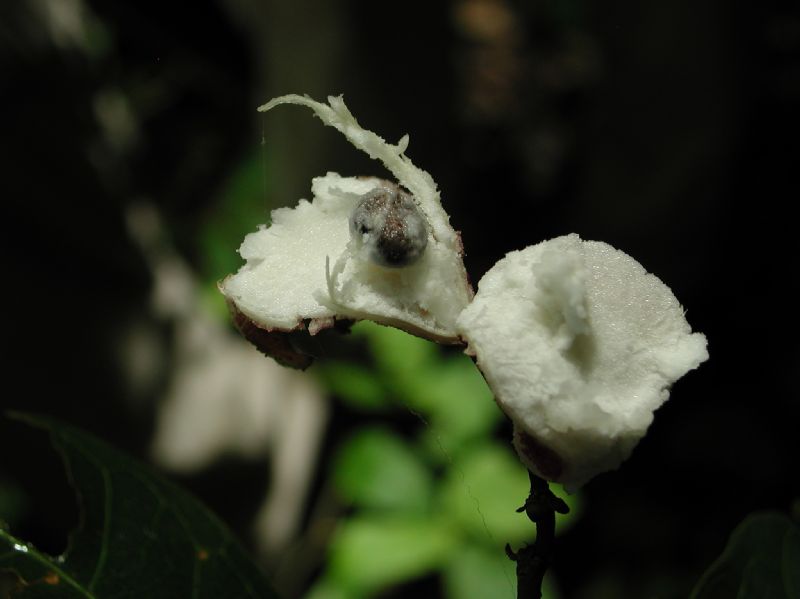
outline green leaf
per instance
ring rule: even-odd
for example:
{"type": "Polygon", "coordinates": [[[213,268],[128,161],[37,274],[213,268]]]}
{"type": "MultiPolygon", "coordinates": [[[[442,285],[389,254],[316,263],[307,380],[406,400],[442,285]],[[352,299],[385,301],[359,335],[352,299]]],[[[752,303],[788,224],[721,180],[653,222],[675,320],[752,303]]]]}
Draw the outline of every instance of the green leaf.
{"type": "Polygon", "coordinates": [[[692,599],[720,599],[727,598],[750,599],[800,599],[800,528],[785,515],[775,512],[752,513],[734,530],[723,553],[704,574],[691,595],[692,599]]]}
{"type": "Polygon", "coordinates": [[[402,439],[388,431],[380,429],[363,429],[348,441],[340,450],[334,463],[334,484],[341,495],[354,504],[365,508],[390,509],[420,513],[425,512],[429,506],[433,483],[431,473],[402,439]]]}
{"type": "Polygon", "coordinates": [[[439,350],[434,343],[419,338],[394,328],[375,324],[367,321],[363,321],[356,324],[351,331],[354,335],[364,337],[367,341],[379,371],[392,385],[398,391],[402,393],[408,384],[413,382],[420,372],[429,365],[437,362],[440,358],[439,350]]]}
{"type": "Polygon", "coordinates": [[[326,577],[336,587],[346,590],[348,596],[366,595],[376,590],[420,576],[441,567],[451,552],[456,549],[458,537],[444,523],[408,516],[373,515],[356,517],[344,522],[335,535],[331,545],[329,567],[326,577]]]}
{"type": "Polygon", "coordinates": [[[517,596],[516,587],[515,563],[508,559],[505,553],[494,548],[486,548],[479,545],[465,545],[455,552],[443,571],[443,580],[446,596],[450,599],[484,599],[490,597],[500,599],[506,598],[513,599],[517,596]]]}
{"type": "Polygon", "coordinates": [[[535,528],[525,514],[517,513],[516,509],[523,504],[531,488],[526,469],[518,461],[510,450],[495,444],[488,444],[474,449],[453,464],[441,486],[440,504],[442,513],[455,520],[456,524],[470,533],[474,540],[490,543],[499,548],[508,543],[517,543],[530,540],[534,536],[535,528]]]}
{"type": "Polygon", "coordinates": [[[416,377],[420,384],[415,396],[407,399],[414,408],[432,415],[453,416],[459,421],[459,426],[484,428],[488,430],[498,419],[500,412],[493,400],[491,392],[477,368],[466,355],[457,355],[440,361],[429,368],[421,368],[416,377]],[[481,415],[474,415],[475,407],[483,409],[481,415]],[[465,405],[471,407],[473,411],[463,414],[465,405]]]}
{"type": "Polygon", "coordinates": [[[197,500],[150,469],[87,433],[43,417],[15,414],[15,418],[47,431],[53,444],[62,456],[82,507],[81,527],[72,534],[66,554],[52,558],[0,528],[0,572],[13,572],[24,583],[15,598],[45,597],[72,598],[140,597],[172,599],[178,597],[277,598],[259,570],[220,520],[197,500]]]}
{"type": "Polygon", "coordinates": [[[406,406],[421,416],[431,428],[423,435],[423,442],[433,456],[445,461],[470,442],[493,431],[502,417],[482,376],[470,359],[462,355],[445,358],[434,344],[398,330],[369,323],[359,323],[353,330],[354,334],[366,338],[385,386],[406,406]]]}
{"type": "MultiPolygon", "coordinates": [[[[443,579],[445,594],[448,599],[515,599],[517,595],[516,564],[509,559],[504,552],[477,545],[466,545],[454,551],[443,572],[443,579]]],[[[552,577],[546,576],[543,583],[542,599],[556,599],[559,595],[551,583],[552,577]]]]}
{"type": "Polygon", "coordinates": [[[349,405],[358,409],[374,411],[383,409],[390,405],[389,395],[380,380],[373,371],[360,365],[346,362],[330,362],[318,365],[315,371],[332,393],[349,405]]]}
{"type": "Polygon", "coordinates": [[[327,579],[319,579],[305,595],[303,599],[361,599],[360,595],[339,586],[327,579]]]}
{"type": "Polygon", "coordinates": [[[465,356],[454,356],[422,371],[416,376],[413,395],[409,394],[404,399],[410,407],[427,417],[430,428],[425,434],[423,440],[434,456],[444,451],[446,458],[452,456],[478,438],[486,437],[495,429],[502,416],[485,381],[471,360],[465,356]]]}

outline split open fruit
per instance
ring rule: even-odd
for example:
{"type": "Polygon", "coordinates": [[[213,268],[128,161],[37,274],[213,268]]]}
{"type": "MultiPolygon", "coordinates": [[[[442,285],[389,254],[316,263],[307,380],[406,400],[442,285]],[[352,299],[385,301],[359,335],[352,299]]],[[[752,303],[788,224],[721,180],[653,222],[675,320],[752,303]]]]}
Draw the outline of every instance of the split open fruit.
{"type": "Polygon", "coordinates": [[[340,97],[329,97],[326,105],[300,95],[278,97],[259,109],[264,111],[285,103],[307,106],[326,124],[338,129],[352,144],[384,164],[398,183],[372,177],[344,177],[332,172],[312,180],[312,200],[272,212],[272,223],[247,236],[239,251],[247,264],[220,283],[240,331],[263,351],[286,365],[305,368],[312,360],[293,344],[293,335],[313,335],[340,322],[368,319],[442,343],[463,344],[483,373],[500,407],[514,423],[514,445],[525,466],[542,477],[575,489],[600,472],[615,468],[629,455],[652,421],[654,412],[668,397],[671,384],[708,358],[705,336],[692,332],[681,306],[669,288],[632,258],[602,242],[583,241],[574,233],[507,254],[484,276],[474,297],[463,264],[461,238],[451,227],[433,178],[406,158],[407,135],[394,145],[358,125],[340,97]]]}

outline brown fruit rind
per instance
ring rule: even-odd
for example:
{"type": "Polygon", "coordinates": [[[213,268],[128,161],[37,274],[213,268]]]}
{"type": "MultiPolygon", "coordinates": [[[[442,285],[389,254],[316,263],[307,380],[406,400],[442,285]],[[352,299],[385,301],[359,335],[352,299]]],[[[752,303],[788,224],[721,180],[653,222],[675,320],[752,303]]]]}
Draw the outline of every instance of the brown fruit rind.
{"type": "Polygon", "coordinates": [[[564,464],[559,455],[526,432],[515,425],[513,440],[514,447],[522,460],[530,469],[546,480],[557,482],[564,472],[564,464]]]}
{"type": "Polygon", "coordinates": [[[314,357],[298,349],[297,335],[311,336],[327,329],[335,329],[341,332],[347,331],[353,322],[348,320],[321,319],[309,320],[300,323],[293,329],[269,329],[261,326],[239,310],[233,301],[228,300],[227,304],[233,319],[234,324],[239,332],[263,354],[274,359],[281,365],[301,370],[308,368],[314,362],[314,357]]]}

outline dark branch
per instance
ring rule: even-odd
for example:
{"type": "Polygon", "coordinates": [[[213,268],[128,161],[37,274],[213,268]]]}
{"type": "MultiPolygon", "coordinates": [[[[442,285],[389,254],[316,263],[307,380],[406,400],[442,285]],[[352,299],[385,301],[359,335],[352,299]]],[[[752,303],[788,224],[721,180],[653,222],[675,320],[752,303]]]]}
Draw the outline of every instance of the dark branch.
{"type": "Polygon", "coordinates": [[[569,510],[565,502],[551,492],[547,481],[529,472],[531,486],[529,495],[524,505],[516,511],[525,512],[531,521],[535,523],[537,532],[534,544],[525,546],[517,552],[513,551],[510,546],[506,544],[506,552],[509,558],[516,562],[518,588],[517,599],[540,599],[543,578],[551,560],[555,534],[555,512],[566,514],[569,510]]]}

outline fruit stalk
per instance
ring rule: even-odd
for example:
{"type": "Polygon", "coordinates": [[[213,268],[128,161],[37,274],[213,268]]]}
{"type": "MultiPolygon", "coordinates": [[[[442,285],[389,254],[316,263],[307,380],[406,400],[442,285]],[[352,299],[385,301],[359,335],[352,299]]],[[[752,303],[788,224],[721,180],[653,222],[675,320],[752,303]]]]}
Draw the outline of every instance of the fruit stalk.
{"type": "Polygon", "coordinates": [[[546,480],[529,471],[529,477],[531,485],[529,495],[524,505],[517,509],[518,512],[525,512],[528,517],[536,526],[537,535],[534,544],[525,546],[515,553],[510,546],[506,544],[506,553],[511,560],[516,562],[517,586],[517,599],[540,599],[542,595],[542,583],[547,569],[551,562],[554,547],[555,529],[555,513],[567,514],[569,509],[566,503],[552,493],[546,480]]]}

